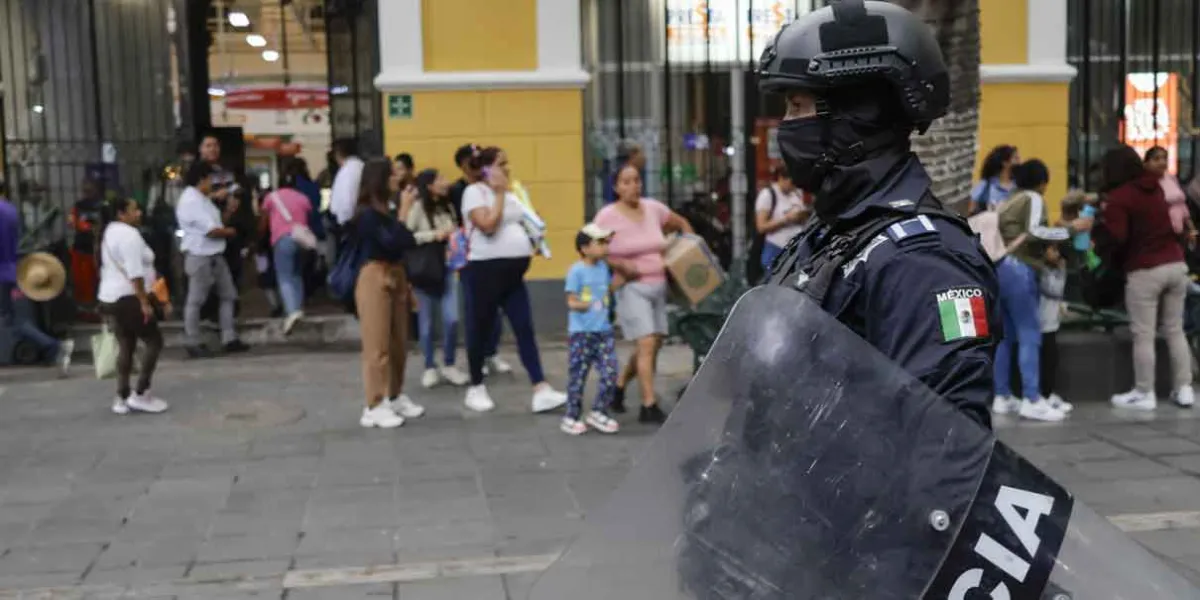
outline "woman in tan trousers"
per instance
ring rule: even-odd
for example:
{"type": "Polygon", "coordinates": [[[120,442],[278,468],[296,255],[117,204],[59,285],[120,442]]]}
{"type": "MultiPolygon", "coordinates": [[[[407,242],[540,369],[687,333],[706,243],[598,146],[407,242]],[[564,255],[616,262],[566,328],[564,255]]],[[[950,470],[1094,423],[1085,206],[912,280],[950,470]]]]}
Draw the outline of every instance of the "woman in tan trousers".
{"type": "MultiPolygon", "coordinates": [[[[402,425],[406,418],[415,418],[424,414],[424,408],[403,393],[411,305],[410,292],[403,261],[405,251],[415,246],[414,236],[402,221],[391,215],[388,209],[388,199],[399,190],[399,176],[390,160],[381,158],[368,161],[363,170],[357,211],[350,229],[357,236],[365,255],[355,288],[355,300],[360,324],[363,373],[366,403],[360,422],[363,427],[393,428],[402,425]]],[[[407,191],[402,197],[399,214],[406,215],[416,197],[407,191]]]]}

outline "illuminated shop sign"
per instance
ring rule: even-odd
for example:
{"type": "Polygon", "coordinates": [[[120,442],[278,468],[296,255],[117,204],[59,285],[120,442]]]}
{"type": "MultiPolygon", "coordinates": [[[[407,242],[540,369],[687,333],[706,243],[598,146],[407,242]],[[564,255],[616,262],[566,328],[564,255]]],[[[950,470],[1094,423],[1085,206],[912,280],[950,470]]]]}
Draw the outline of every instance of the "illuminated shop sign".
{"type": "Polygon", "coordinates": [[[1177,73],[1155,73],[1131,73],[1126,78],[1124,118],[1120,128],[1120,135],[1124,142],[1143,155],[1152,147],[1159,146],[1166,148],[1169,154],[1168,161],[1170,173],[1177,174],[1178,142],[1179,84],[1177,73]]]}
{"type": "Polygon", "coordinates": [[[758,59],[766,45],[781,28],[800,14],[808,12],[809,0],[789,1],[773,0],[668,0],[666,36],[669,61],[674,64],[731,63],[735,62],[747,64],[758,59]]]}

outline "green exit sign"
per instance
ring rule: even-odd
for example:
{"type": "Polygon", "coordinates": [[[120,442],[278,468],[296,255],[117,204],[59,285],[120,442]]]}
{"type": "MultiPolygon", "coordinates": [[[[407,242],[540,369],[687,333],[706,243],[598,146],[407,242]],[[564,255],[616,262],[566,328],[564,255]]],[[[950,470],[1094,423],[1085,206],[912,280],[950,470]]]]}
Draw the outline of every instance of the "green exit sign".
{"type": "Polygon", "coordinates": [[[413,115],[413,99],[411,94],[393,94],[388,96],[388,113],[390,119],[399,119],[404,120],[411,119],[413,115]]]}

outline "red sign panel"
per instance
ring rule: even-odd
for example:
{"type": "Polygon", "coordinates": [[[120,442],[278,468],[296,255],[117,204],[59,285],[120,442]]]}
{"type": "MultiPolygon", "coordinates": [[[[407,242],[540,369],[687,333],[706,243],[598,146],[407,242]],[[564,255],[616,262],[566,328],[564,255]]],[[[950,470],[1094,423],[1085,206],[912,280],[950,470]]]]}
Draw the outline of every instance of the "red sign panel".
{"type": "Polygon", "coordinates": [[[318,89],[271,88],[259,89],[244,89],[228,91],[225,97],[225,107],[233,109],[258,110],[277,110],[323,108],[329,106],[329,94],[327,90],[318,89]]]}

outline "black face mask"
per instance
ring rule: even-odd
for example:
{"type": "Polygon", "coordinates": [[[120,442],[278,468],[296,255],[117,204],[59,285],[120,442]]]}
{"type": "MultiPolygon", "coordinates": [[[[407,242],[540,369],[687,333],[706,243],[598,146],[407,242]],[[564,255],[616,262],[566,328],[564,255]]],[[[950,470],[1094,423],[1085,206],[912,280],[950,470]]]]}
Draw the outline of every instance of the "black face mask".
{"type": "Polygon", "coordinates": [[[805,118],[784,121],[778,126],[777,137],[780,152],[794,184],[800,188],[810,192],[819,190],[825,174],[823,169],[818,168],[818,164],[826,150],[823,129],[828,126],[820,117],[813,116],[805,118]]]}

